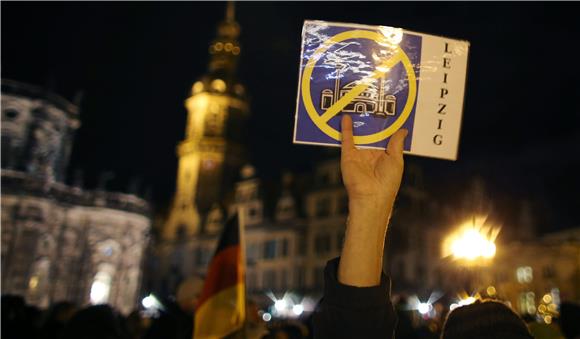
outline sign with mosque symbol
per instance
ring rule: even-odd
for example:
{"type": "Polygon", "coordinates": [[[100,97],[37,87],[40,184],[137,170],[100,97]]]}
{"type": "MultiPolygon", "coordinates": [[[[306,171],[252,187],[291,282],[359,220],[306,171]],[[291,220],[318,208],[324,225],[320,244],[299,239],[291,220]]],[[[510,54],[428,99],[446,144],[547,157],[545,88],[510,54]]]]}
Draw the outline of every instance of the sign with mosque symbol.
{"type": "Polygon", "coordinates": [[[406,153],[455,160],[457,155],[467,64],[468,42],[406,31],[399,28],[323,22],[319,21],[306,21],[303,28],[300,72],[294,134],[294,143],[333,146],[340,146],[341,135],[340,124],[342,114],[350,114],[353,120],[356,147],[384,149],[390,136],[400,128],[410,130],[404,148],[406,153]]]}

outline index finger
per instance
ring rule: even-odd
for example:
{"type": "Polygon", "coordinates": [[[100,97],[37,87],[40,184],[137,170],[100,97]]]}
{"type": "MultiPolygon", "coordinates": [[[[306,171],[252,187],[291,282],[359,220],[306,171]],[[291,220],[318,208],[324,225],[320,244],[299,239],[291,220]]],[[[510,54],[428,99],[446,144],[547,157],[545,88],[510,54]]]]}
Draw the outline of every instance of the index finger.
{"type": "Polygon", "coordinates": [[[348,114],[344,114],[341,121],[342,139],[342,149],[350,149],[354,148],[353,127],[352,119],[348,114]]]}

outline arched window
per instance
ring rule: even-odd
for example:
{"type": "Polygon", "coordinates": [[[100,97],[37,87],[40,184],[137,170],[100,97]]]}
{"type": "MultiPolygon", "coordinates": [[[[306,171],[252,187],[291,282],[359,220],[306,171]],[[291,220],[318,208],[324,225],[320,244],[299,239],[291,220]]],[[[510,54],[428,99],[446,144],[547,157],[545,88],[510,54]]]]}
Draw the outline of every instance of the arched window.
{"type": "Polygon", "coordinates": [[[6,109],[5,111],[4,109],[3,115],[6,121],[12,121],[16,119],[18,117],[19,113],[17,110],[13,109],[6,109]]]}
{"type": "Polygon", "coordinates": [[[325,110],[331,107],[333,103],[333,91],[329,89],[325,89],[322,91],[321,102],[321,109],[325,110]]]}
{"type": "Polygon", "coordinates": [[[95,276],[92,283],[90,293],[90,300],[92,304],[100,304],[107,303],[109,300],[110,291],[113,279],[114,269],[110,264],[101,264],[98,271],[95,276]]]}
{"type": "Polygon", "coordinates": [[[391,116],[395,115],[396,111],[396,97],[392,95],[386,95],[385,98],[385,114],[391,116]]]}
{"type": "Polygon", "coordinates": [[[40,307],[47,307],[49,302],[48,297],[48,293],[50,265],[50,261],[45,257],[39,259],[34,263],[29,277],[28,286],[28,301],[31,303],[40,307]]]}

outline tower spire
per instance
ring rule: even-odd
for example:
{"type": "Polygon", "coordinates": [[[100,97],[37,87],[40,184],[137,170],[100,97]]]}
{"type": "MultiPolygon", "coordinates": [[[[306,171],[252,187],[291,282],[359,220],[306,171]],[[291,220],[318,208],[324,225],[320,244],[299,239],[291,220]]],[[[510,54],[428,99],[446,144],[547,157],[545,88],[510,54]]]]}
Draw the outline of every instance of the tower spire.
{"type": "Polygon", "coordinates": [[[226,13],[226,21],[230,22],[235,21],[235,4],[233,1],[229,1],[227,2],[226,13]]]}

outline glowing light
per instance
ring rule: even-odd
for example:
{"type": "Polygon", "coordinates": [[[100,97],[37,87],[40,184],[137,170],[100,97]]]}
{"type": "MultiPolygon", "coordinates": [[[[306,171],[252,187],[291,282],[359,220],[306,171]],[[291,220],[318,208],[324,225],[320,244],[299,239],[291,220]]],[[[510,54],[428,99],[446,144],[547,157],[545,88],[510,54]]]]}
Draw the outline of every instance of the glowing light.
{"type": "Polygon", "coordinates": [[[38,285],[39,280],[38,276],[34,276],[30,278],[29,283],[29,288],[32,290],[36,289],[38,285]]]}
{"type": "Polygon", "coordinates": [[[551,303],[552,300],[552,296],[549,294],[545,294],[542,299],[543,302],[547,304],[551,303]]]}
{"type": "Polygon", "coordinates": [[[154,308],[160,308],[160,304],[158,300],[151,294],[144,298],[143,298],[141,304],[142,302],[143,307],[147,309],[154,308]]]}
{"type": "Polygon", "coordinates": [[[419,313],[424,315],[428,313],[429,313],[433,306],[427,303],[419,303],[418,307],[417,309],[419,313]]]}
{"type": "Polygon", "coordinates": [[[545,305],[542,305],[538,306],[538,312],[541,313],[545,313],[546,311],[546,307],[545,305]]]}
{"type": "Polygon", "coordinates": [[[262,315],[262,319],[267,322],[269,322],[272,318],[271,314],[266,312],[262,315]]]}
{"type": "Polygon", "coordinates": [[[279,312],[281,312],[286,309],[287,305],[287,304],[286,300],[282,299],[278,300],[276,300],[274,305],[275,309],[279,312]]]}
{"type": "Polygon", "coordinates": [[[473,304],[477,299],[475,297],[469,296],[471,297],[468,297],[459,301],[458,304],[458,306],[463,306],[473,304]]]}
{"type": "Polygon", "coordinates": [[[557,305],[553,303],[548,305],[548,310],[551,312],[556,312],[557,310],[557,305]]]}
{"type": "Polygon", "coordinates": [[[224,92],[226,89],[226,84],[223,80],[219,79],[216,79],[212,81],[211,85],[213,89],[219,92],[224,92]]]}
{"type": "Polygon", "coordinates": [[[496,290],[494,286],[489,286],[486,290],[487,294],[490,296],[492,296],[496,294],[496,290]]]}
{"type": "Polygon", "coordinates": [[[499,232],[499,228],[484,226],[485,218],[478,218],[461,226],[459,230],[446,239],[444,245],[444,252],[448,255],[452,255],[457,259],[461,259],[469,261],[474,261],[478,259],[490,259],[494,257],[496,253],[496,246],[494,242],[499,232]]]}
{"type": "Polygon", "coordinates": [[[296,304],[298,305],[294,305],[292,309],[293,313],[298,316],[302,314],[304,311],[304,307],[300,304],[296,304]]]}
{"type": "Polygon", "coordinates": [[[544,315],[544,319],[543,317],[545,323],[547,324],[551,324],[552,320],[552,317],[549,315],[545,316],[544,315]]]}
{"type": "Polygon", "coordinates": [[[109,289],[110,289],[109,285],[101,281],[96,281],[92,284],[90,292],[90,299],[93,304],[95,304],[106,303],[109,295],[109,289]]]}
{"type": "Polygon", "coordinates": [[[194,83],[193,88],[193,93],[198,93],[202,91],[203,91],[204,87],[203,83],[200,81],[198,81],[194,83]]]}
{"type": "Polygon", "coordinates": [[[450,305],[450,309],[451,311],[460,306],[458,305],[460,304],[454,303],[453,303],[450,305]]]}

